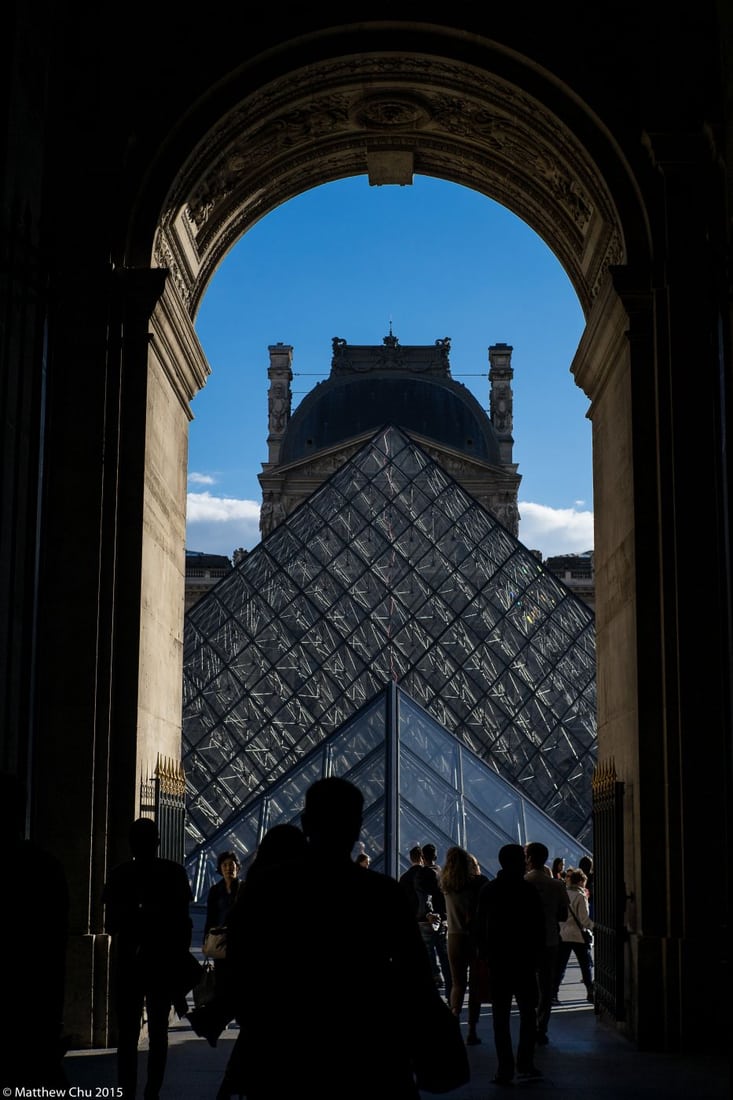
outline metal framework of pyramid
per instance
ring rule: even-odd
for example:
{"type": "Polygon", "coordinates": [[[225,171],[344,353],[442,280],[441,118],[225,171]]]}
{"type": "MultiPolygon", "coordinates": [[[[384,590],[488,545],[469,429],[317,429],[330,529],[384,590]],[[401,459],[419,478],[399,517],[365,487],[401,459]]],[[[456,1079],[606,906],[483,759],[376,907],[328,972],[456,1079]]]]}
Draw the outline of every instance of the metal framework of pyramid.
{"type": "Polygon", "coordinates": [[[591,840],[591,782],[596,753],[595,637],[593,613],[414,442],[393,425],[381,429],[186,614],[184,642],[183,760],[188,782],[187,847],[188,856],[221,849],[215,838],[244,822],[256,800],[264,805],[278,781],[391,683],[396,684],[437,723],[583,846],[591,840]]]}

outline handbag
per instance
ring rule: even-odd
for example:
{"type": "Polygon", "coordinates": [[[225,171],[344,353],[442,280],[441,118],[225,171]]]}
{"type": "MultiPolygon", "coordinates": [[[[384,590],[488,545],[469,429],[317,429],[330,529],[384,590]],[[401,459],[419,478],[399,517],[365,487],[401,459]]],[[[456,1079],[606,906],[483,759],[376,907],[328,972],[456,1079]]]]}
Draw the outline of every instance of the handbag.
{"type": "Polygon", "coordinates": [[[204,964],[199,966],[200,973],[197,982],[193,987],[192,991],[194,1004],[198,1009],[211,1003],[215,994],[215,974],[213,963],[208,959],[204,964]]]}
{"type": "Polygon", "coordinates": [[[220,960],[226,958],[226,954],[227,932],[226,927],[211,928],[205,937],[202,951],[205,956],[210,959],[220,960]]]}
{"type": "Polygon", "coordinates": [[[185,956],[176,961],[175,970],[173,976],[173,985],[174,1005],[179,1016],[185,1015],[185,1006],[188,993],[194,990],[203,977],[204,968],[191,952],[187,952],[185,956]]]}
{"type": "Polygon", "coordinates": [[[461,1032],[459,1019],[451,1010],[443,999],[437,994],[428,998],[418,1011],[419,1021],[413,1045],[412,1061],[415,1080],[419,1090],[436,1094],[447,1093],[469,1082],[470,1078],[470,1066],[466,1048],[461,1032]]]}
{"type": "Polygon", "coordinates": [[[185,967],[185,976],[183,993],[187,994],[197,987],[203,976],[204,970],[204,966],[197,960],[193,954],[189,952],[187,956],[185,967]]]}

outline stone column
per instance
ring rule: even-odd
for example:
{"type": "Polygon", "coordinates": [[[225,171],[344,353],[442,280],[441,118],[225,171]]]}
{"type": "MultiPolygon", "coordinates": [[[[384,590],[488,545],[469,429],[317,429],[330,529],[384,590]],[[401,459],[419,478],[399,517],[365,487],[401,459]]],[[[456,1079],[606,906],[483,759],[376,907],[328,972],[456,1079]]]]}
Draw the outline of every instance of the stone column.
{"type": "Polygon", "coordinates": [[[642,882],[647,887],[640,906],[638,1035],[645,1044],[723,1047],[728,1040],[726,979],[711,982],[704,997],[701,974],[725,974],[727,952],[723,913],[714,929],[697,903],[701,876],[718,877],[721,896],[731,887],[731,862],[718,860],[715,841],[730,833],[731,777],[731,527],[726,465],[728,460],[725,388],[731,372],[729,258],[720,246],[728,229],[720,202],[719,154],[706,127],[691,125],[685,134],[676,116],[648,137],[650,159],[663,184],[663,227],[665,250],[657,259],[653,334],[657,360],[654,381],[659,507],[649,527],[653,562],[656,543],[660,545],[658,574],[645,580],[658,587],[659,619],[639,618],[642,649],[654,629],[660,650],[660,693],[645,701],[640,681],[640,707],[648,703],[648,713],[641,711],[640,740],[644,747],[643,800],[641,808],[642,850],[664,852],[663,861],[649,854],[642,882]],[[654,750],[647,742],[647,726],[656,726],[661,708],[663,729],[654,750]],[[664,977],[661,991],[640,979],[655,971],[664,977]],[[712,763],[727,760],[727,769],[712,763]]]}
{"type": "Polygon", "coordinates": [[[33,835],[60,858],[69,880],[71,905],[65,1029],[74,1047],[103,1046],[114,1036],[109,1014],[108,943],[103,931],[102,888],[110,866],[128,857],[127,833],[140,808],[140,780],[160,755],[180,759],[181,687],[186,466],[189,402],[209,371],[188,317],[167,286],[164,269],[107,269],[91,272],[65,272],[54,292],[48,395],[44,540],[39,566],[40,581],[32,823],[33,835]]]}

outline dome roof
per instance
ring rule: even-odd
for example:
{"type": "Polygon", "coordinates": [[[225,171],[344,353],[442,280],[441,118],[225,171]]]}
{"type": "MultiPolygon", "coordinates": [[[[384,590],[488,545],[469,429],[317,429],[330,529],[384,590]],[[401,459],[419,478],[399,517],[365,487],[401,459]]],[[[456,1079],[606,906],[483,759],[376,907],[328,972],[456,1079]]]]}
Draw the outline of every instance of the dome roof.
{"type": "Polygon", "coordinates": [[[487,415],[471,392],[464,386],[447,377],[428,377],[392,368],[383,370],[372,370],[365,374],[332,375],[327,381],[319,383],[304,399],[290,418],[280,449],[280,464],[289,464],[322,450],[390,424],[421,436],[490,464],[501,465],[499,447],[494,429],[487,415]]]}

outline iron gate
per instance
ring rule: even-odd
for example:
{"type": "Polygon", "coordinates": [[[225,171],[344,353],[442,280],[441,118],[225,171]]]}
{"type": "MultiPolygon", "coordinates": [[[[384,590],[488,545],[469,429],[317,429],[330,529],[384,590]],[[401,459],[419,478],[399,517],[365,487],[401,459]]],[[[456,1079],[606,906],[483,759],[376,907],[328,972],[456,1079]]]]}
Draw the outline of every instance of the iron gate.
{"type": "Polygon", "coordinates": [[[159,853],[161,857],[183,863],[185,852],[185,775],[181,762],[159,756],[153,775],[141,781],[141,816],[153,818],[156,822],[160,839],[159,853]]]}
{"type": "Polygon", "coordinates": [[[613,760],[596,768],[592,781],[594,852],[593,860],[594,948],[594,984],[596,1011],[602,1011],[618,1022],[625,1019],[624,976],[625,926],[624,921],[626,890],[624,875],[623,814],[624,785],[617,780],[615,764],[613,760]]]}

